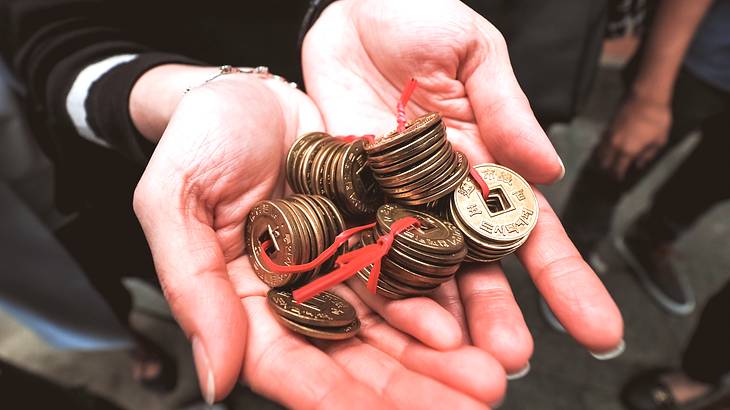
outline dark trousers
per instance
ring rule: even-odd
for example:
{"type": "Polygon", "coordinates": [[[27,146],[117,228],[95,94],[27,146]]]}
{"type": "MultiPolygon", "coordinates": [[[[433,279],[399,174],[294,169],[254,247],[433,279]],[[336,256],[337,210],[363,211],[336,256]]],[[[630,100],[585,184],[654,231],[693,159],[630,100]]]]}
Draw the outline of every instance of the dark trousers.
{"type": "Polygon", "coordinates": [[[687,346],[682,359],[682,370],[693,379],[712,384],[719,382],[724,377],[730,374],[730,281],[708,301],[703,310],[698,324],[687,346]]]}
{"type": "MultiPolygon", "coordinates": [[[[673,104],[673,122],[668,143],[651,163],[643,169],[630,169],[624,181],[618,181],[600,168],[596,148],[582,169],[566,206],[562,220],[567,231],[585,258],[608,233],[616,206],[626,192],[633,188],[668,151],[695,130],[701,130],[701,140],[694,150],[663,184],[654,195],[651,207],[639,217],[637,222],[659,242],[672,242],[711,207],[730,197],[730,94],[710,86],[685,70],[680,73],[675,86],[673,104]]],[[[709,301],[703,311],[697,328],[688,345],[683,358],[683,369],[692,378],[714,384],[730,370],[730,282],[709,301]]]]}
{"type": "Polygon", "coordinates": [[[105,300],[121,324],[129,328],[129,317],[132,307],[132,296],[122,281],[125,277],[136,277],[154,284],[158,283],[149,249],[141,228],[133,212],[130,198],[120,197],[83,210],[75,220],[57,231],[57,237],[82,268],[86,274],[89,281],[105,300]]]}
{"type": "Polygon", "coordinates": [[[686,159],[663,184],[654,195],[651,207],[643,215],[643,221],[658,240],[672,241],[690,226],[711,207],[730,197],[730,97],[730,93],[721,91],[703,82],[684,69],[678,77],[674,91],[672,128],[666,145],[648,165],[641,169],[631,168],[623,180],[619,181],[600,167],[597,147],[583,167],[567,202],[562,219],[565,228],[584,257],[588,256],[609,231],[615,209],[624,194],[630,190],[678,143],[695,130],[701,130],[702,136],[700,142],[686,159]]]}

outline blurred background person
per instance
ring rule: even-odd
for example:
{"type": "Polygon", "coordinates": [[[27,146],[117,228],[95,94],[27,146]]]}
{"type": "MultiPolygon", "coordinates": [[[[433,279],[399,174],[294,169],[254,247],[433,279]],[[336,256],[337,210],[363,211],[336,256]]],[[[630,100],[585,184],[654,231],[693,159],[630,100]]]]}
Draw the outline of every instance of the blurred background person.
{"type": "MultiPolygon", "coordinates": [[[[52,181],[44,181],[55,196],[48,201],[65,216],[51,226],[56,238],[82,269],[91,285],[104,298],[117,320],[126,327],[134,342],[130,350],[132,377],[148,390],[159,393],[170,393],[177,385],[178,365],[169,348],[131,324],[133,297],[123,280],[133,278],[158,286],[149,248],[131,205],[134,188],[154,147],[138,134],[129,120],[127,103],[131,86],[140,75],[151,67],[165,63],[198,63],[202,61],[224,61],[242,65],[255,65],[264,61],[279,73],[301,83],[296,44],[300,26],[308,3],[275,1],[245,7],[229,2],[201,9],[197,3],[54,0],[1,0],[0,8],[0,45],[4,61],[10,69],[14,96],[24,109],[31,132],[53,165],[52,181]],[[227,38],[253,39],[260,34],[266,41],[220,41],[227,38]],[[175,29],[161,30],[160,21],[176,21],[175,29]],[[94,137],[96,133],[110,140],[106,141],[94,137]],[[134,136],[123,141],[122,135],[134,136]]],[[[40,254],[38,249],[17,253],[18,260],[38,260],[40,254]]],[[[36,271],[59,275],[67,272],[36,269],[36,271]]],[[[7,147],[10,161],[20,157],[7,147]]],[[[195,78],[187,86],[204,80],[195,78]]]]}
{"type": "Polygon", "coordinates": [[[609,232],[613,214],[624,194],[637,184],[660,159],[693,131],[701,130],[702,138],[695,150],[667,180],[654,196],[652,207],[639,216],[629,230],[615,239],[618,248],[654,301],[672,313],[686,315],[694,310],[696,302],[686,278],[672,267],[672,243],[711,207],[730,197],[730,185],[720,180],[713,180],[713,176],[728,175],[728,163],[724,156],[730,146],[727,136],[730,105],[730,1],[717,0],[710,12],[711,0],[691,1],[661,0],[645,44],[638,57],[639,65],[623,102],[600,143],[582,169],[568,201],[562,218],[569,233],[586,260],[595,260],[594,252],[598,244],[609,232]]]}
{"type": "MultiPolygon", "coordinates": [[[[715,206],[730,197],[730,162],[727,157],[730,145],[730,0],[700,1],[660,0],[643,48],[635,60],[639,67],[629,67],[630,85],[625,98],[604,136],[584,166],[570,195],[563,216],[565,226],[584,257],[599,267],[605,265],[595,253],[599,242],[609,234],[613,215],[619,201],[677,144],[698,129],[702,135],[697,146],[655,193],[650,207],[641,214],[624,233],[613,238],[616,248],[653,301],[670,313],[686,316],[695,310],[696,300],[686,275],[674,268],[674,244],[699,218],[715,206]]],[[[727,376],[730,371],[730,331],[727,316],[730,311],[730,284],[726,286],[710,299],[688,344],[679,369],[656,368],[639,373],[625,387],[623,397],[625,404],[631,409],[659,409],[682,408],[687,405],[707,406],[729,394],[726,389],[727,376]]]]}

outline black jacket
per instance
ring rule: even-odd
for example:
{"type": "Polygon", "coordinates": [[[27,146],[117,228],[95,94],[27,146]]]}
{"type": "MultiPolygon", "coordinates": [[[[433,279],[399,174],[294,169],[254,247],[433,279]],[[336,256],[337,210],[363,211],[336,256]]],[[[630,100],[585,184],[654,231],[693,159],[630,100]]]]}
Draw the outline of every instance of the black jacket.
{"type": "MultiPolygon", "coordinates": [[[[141,138],[132,125],[127,110],[127,97],[135,80],[146,70],[155,65],[168,62],[182,62],[247,66],[267,65],[274,72],[301,84],[298,41],[298,32],[309,3],[304,0],[231,1],[189,2],[175,0],[0,0],[0,38],[3,56],[24,87],[21,91],[36,135],[57,166],[58,202],[62,209],[75,209],[92,199],[107,195],[125,195],[129,198],[152,147],[141,138]],[[114,147],[114,151],[94,145],[76,134],[65,108],[65,100],[72,82],[83,68],[104,57],[128,52],[141,53],[139,58],[112,70],[93,85],[86,103],[89,125],[114,147]]],[[[590,83],[600,51],[607,0],[466,0],[468,4],[495,24],[505,35],[516,74],[542,124],[570,119],[590,83]]]]}

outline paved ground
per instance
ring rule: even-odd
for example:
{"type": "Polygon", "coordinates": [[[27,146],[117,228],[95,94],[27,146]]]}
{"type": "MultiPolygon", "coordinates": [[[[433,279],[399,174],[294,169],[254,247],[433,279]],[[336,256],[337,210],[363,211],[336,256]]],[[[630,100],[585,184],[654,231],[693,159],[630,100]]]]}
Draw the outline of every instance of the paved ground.
{"type": "MultiPolygon", "coordinates": [[[[626,322],[626,353],[611,362],[598,362],[568,337],[550,330],[539,315],[536,292],[527,275],[512,258],[506,262],[506,270],[536,341],[531,373],[526,378],[510,383],[505,409],[618,409],[617,393],[623,381],[635,371],[653,365],[675,363],[698,315],[678,319],[668,315],[649,302],[635,280],[608,245],[603,253],[611,271],[602,278],[620,306],[626,322]]],[[[145,289],[135,286],[138,307],[134,319],[136,326],[146,331],[179,358],[181,370],[179,386],[174,393],[164,396],[154,395],[141,389],[131,380],[127,355],[122,352],[74,353],[55,351],[7,316],[0,314],[0,358],[69,386],[83,386],[129,409],[176,409],[188,407],[198,400],[196,382],[190,357],[190,350],[182,334],[165,313],[165,306],[145,289]]],[[[678,267],[689,274],[701,303],[730,276],[730,256],[727,252],[727,242],[730,237],[730,206],[722,206],[705,217],[679,244],[679,250],[685,259],[676,262],[678,267]]],[[[615,71],[603,70],[598,88],[585,113],[571,125],[551,129],[551,137],[565,160],[568,175],[562,183],[545,189],[555,207],[559,210],[580,164],[596,140],[608,113],[618,97],[619,82],[615,71]]],[[[615,227],[618,232],[644,207],[651,192],[688,149],[687,143],[663,164],[622,203],[616,219],[615,227]]],[[[277,408],[277,406],[255,396],[243,388],[235,393],[229,408],[277,408]]]]}

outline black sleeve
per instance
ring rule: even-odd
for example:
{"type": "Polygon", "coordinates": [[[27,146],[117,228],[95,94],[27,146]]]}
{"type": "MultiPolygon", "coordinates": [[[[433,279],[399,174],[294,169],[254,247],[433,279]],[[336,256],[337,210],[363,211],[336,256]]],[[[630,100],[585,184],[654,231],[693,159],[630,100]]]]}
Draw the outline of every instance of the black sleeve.
{"type": "Polygon", "coordinates": [[[181,55],[158,52],[145,45],[145,39],[139,39],[124,28],[128,21],[118,3],[101,0],[0,0],[0,38],[2,42],[2,55],[23,88],[21,92],[33,121],[42,123],[47,132],[35,133],[41,138],[52,139],[41,144],[52,157],[61,157],[73,160],[75,153],[64,152],[68,147],[78,145],[79,141],[67,141],[82,139],[75,129],[66,109],[66,98],[76,77],[85,67],[111,56],[122,54],[136,54],[137,58],[116,66],[92,84],[86,101],[87,121],[96,135],[120,153],[138,162],[146,163],[152,147],[141,136],[131,122],[128,110],[128,98],[133,84],[145,71],[157,65],[167,63],[196,63],[196,61],[181,55]]]}
{"type": "Polygon", "coordinates": [[[301,49],[304,39],[307,33],[312,27],[325,9],[337,0],[310,0],[309,5],[303,20],[301,28],[299,34],[299,48],[301,49]]]}

